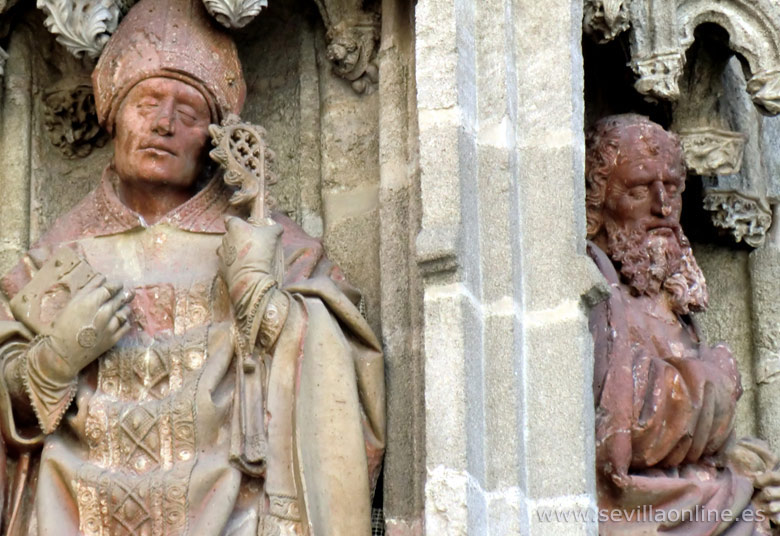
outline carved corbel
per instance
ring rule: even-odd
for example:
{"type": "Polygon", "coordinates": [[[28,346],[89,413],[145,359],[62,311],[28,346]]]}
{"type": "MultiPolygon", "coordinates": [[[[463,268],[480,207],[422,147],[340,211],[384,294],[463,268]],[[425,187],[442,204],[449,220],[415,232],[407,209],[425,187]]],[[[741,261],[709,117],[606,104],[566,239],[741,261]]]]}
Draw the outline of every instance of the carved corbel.
{"type": "MultiPolygon", "coordinates": [[[[729,108],[732,104],[719,102],[724,93],[723,73],[728,62],[729,52],[716,44],[707,42],[694,44],[693,58],[681,80],[682,93],[674,109],[674,118],[673,129],[681,138],[687,168],[701,176],[729,175],[740,173],[746,141],[746,136],[740,131],[733,131],[729,120],[722,112],[725,108],[729,108]]],[[[728,89],[743,92],[741,101],[747,100],[744,94],[744,77],[740,88],[733,87],[733,82],[728,89]]],[[[730,66],[729,70],[739,67],[730,66]]]]}
{"type": "Polygon", "coordinates": [[[219,23],[227,28],[235,29],[244,27],[260,13],[262,9],[268,6],[267,0],[203,0],[207,10],[219,23]]]}
{"type": "MultiPolygon", "coordinates": [[[[755,248],[763,244],[772,221],[769,173],[761,151],[763,121],[746,91],[746,83],[739,60],[732,58],[725,68],[724,75],[718,78],[722,83],[710,88],[710,94],[717,95],[720,102],[716,104],[708,103],[703,95],[698,101],[707,103],[703,108],[710,110],[708,118],[710,125],[725,125],[739,132],[733,132],[714,127],[682,130],[681,135],[689,168],[703,176],[703,207],[710,212],[712,222],[715,227],[729,231],[736,242],[742,241],[755,248]],[[713,109],[719,110],[720,114],[712,114],[713,109]],[[698,162],[694,159],[697,155],[702,155],[698,162]]],[[[689,110],[695,109],[695,96],[685,101],[690,103],[689,110]]],[[[706,117],[700,114],[700,120],[706,117]]]]}
{"type": "Polygon", "coordinates": [[[683,72],[685,61],[684,53],[677,51],[664,52],[632,60],[631,66],[638,78],[634,86],[639,93],[646,95],[652,99],[677,100],[680,94],[678,81],[683,72]]]}
{"type": "Polygon", "coordinates": [[[380,22],[378,14],[365,12],[362,8],[362,0],[316,0],[327,30],[326,38],[328,44],[327,55],[333,66],[333,71],[336,75],[349,81],[356,92],[361,94],[378,81],[378,69],[375,59],[380,33],[380,22]]]}
{"type": "Polygon", "coordinates": [[[718,191],[705,188],[705,192],[703,205],[705,209],[711,212],[713,224],[717,227],[730,231],[736,241],[743,241],[753,247],[759,247],[764,243],[766,235],[772,221],[771,209],[766,202],[760,199],[751,199],[736,191],[718,191]]]}
{"type": "Polygon", "coordinates": [[[56,147],[68,158],[85,157],[96,147],[103,147],[108,139],[108,135],[99,125],[96,112],[92,86],[88,79],[82,80],[66,79],[45,92],[43,99],[44,109],[44,124],[51,142],[56,147]]]}
{"type": "Polygon", "coordinates": [[[737,173],[741,168],[745,142],[745,136],[739,133],[711,127],[700,127],[683,130],[680,133],[687,168],[699,175],[724,175],[737,173]]]}

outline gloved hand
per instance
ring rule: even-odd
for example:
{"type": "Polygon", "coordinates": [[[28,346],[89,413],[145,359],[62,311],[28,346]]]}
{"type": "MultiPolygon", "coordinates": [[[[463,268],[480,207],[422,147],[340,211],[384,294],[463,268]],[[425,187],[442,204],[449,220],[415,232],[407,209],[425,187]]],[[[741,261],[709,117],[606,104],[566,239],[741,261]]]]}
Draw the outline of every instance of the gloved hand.
{"type": "Polygon", "coordinates": [[[228,287],[229,293],[239,318],[245,315],[249,307],[260,297],[254,295],[259,283],[275,276],[277,257],[280,253],[280,238],[283,231],[282,226],[268,219],[266,225],[256,226],[235,217],[227,217],[225,221],[227,230],[217,251],[220,261],[219,269],[228,287]]]}
{"type": "Polygon", "coordinates": [[[98,276],[74,294],[52,324],[52,330],[44,341],[53,352],[37,352],[38,359],[44,359],[47,363],[37,363],[51,380],[61,383],[67,383],[73,380],[82,369],[116,344],[119,340],[130,328],[128,320],[132,312],[128,304],[135,297],[132,290],[123,291],[121,284],[109,282],[102,276],[98,276]]]}

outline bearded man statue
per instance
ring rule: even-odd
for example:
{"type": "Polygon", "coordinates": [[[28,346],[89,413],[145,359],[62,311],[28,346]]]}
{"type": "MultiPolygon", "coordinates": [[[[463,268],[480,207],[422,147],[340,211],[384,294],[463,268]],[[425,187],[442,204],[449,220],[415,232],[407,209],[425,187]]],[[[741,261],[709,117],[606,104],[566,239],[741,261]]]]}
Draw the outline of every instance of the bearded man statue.
{"type": "Polygon", "coordinates": [[[586,211],[590,254],[611,286],[611,298],[592,309],[589,326],[594,339],[594,385],[600,534],[659,534],[702,535],[771,534],[779,504],[777,460],[764,443],[754,438],[734,439],[735,408],[742,391],[735,359],[726,345],[708,346],[692,314],[706,309],[709,298],[704,278],[679,223],[686,172],[679,138],[645,117],[631,114],[602,118],[588,131],[586,139],[586,211]]]}
{"type": "Polygon", "coordinates": [[[384,450],[384,375],[380,345],[358,309],[360,295],[324,255],[321,244],[282,214],[255,226],[228,202],[232,193],[208,158],[210,125],[241,111],[246,89],[234,42],[213,24],[200,0],[141,0],[131,9],[107,45],[92,76],[99,119],[113,137],[114,155],[98,187],[48,230],[0,284],[0,427],[10,453],[12,482],[2,534],[13,536],[87,536],[172,535],[217,536],[368,535],[371,531],[371,498],[384,450]],[[284,277],[279,277],[280,255],[284,254],[284,277]]]}

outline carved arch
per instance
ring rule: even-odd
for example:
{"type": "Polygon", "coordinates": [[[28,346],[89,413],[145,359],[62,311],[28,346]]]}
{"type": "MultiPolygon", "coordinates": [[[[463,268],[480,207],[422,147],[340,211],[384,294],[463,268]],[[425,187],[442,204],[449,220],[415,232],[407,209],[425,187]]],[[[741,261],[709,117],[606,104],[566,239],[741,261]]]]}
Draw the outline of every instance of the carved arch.
{"type": "Polygon", "coordinates": [[[630,7],[632,30],[631,40],[632,66],[639,77],[635,86],[639,92],[653,98],[676,100],[680,97],[678,82],[685,64],[685,53],[694,41],[694,33],[697,27],[706,23],[713,23],[724,29],[729,34],[729,48],[746,60],[752,76],[748,81],[748,91],[757,106],[772,115],[780,113],[780,7],[768,0],[732,0],[717,3],[710,0],[634,0],[630,7]]]}

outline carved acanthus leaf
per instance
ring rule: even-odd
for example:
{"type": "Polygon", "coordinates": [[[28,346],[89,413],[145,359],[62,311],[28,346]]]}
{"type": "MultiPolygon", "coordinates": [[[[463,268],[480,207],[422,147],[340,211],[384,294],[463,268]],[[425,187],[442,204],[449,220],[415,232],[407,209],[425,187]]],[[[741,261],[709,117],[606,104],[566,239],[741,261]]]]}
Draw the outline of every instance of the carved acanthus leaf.
{"type": "Polygon", "coordinates": [[[57,41],[64,46],[73,54],[78,57],[86,54],[93,58],[98,56],[118,24],[121,11],[119,5],[113,0],[37,0],[37,7],[45,12],[47,16],[44,22],[48,29],[57,36],[57,41]]]}
{"type": "Polygon", "coordinates": [[[245,26],[259,14],[263,8],[268,6],[268,0],[203,0],[208,11],[219,23],[228,28],[240,28],[245,26]]]}
{"type": "Polygon", "coordinates": [[[715,226],[730,231],[737,242],[743,240],[752,247],[758,247],[762,245],[772,221],[771,213],[768,207],[764,207],[757,201],[735,192],[706,191],[704,198],[704,208],[712,212],[712,221],[715,226]]]}
{"type": "Polygon", "coordinates": [[[610,41],[629,28],[630,23],[628,6],[626,0],[585,0],[583,8],[584,10],[584,28],[585,32],[593,36],[600,43],[605,43],[610,41]]]}
{"type": "Polygon", "coordinates": [[[725,130],[707,127],[684,129],[680,133],[684,153],[686,166],[699,175],[725,175],[737,173],[741,167],[745,143],[745,136],[739,133],[725,130]]]}

